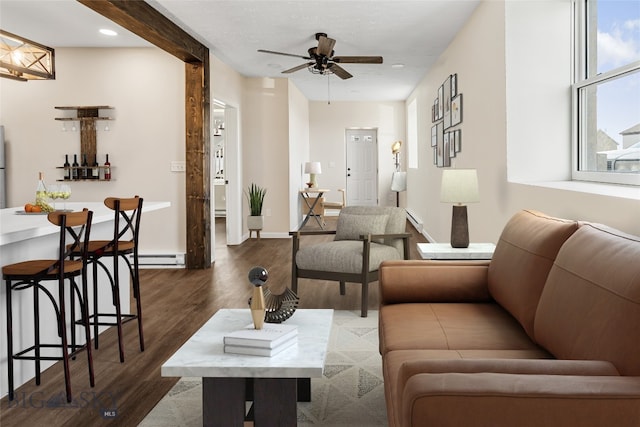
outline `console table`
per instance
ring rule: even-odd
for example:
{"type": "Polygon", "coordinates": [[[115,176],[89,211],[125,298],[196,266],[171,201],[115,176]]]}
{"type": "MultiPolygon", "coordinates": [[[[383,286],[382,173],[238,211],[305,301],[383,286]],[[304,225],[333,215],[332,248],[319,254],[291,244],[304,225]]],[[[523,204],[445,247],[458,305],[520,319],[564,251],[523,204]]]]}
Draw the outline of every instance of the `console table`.
{"type": "Polygon", "coordinates": [[[450,243],[417,243],[418,251],[422,259],[441,260],[491,260],[496,245],[492,243],[470,243],[468,248],[453,248],[450,243]]]}

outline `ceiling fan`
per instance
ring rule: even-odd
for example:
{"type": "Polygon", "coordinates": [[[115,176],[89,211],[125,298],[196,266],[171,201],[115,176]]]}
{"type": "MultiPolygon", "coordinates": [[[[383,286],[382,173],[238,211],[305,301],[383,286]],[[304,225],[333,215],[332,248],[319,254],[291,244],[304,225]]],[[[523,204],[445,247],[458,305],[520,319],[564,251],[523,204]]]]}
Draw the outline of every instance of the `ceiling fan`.
{"type": "Polygon", "coordinates": [[[316,33],[315,37],[318,42],[317,46],[308,49],[308,56],[299,55],[260,49],[257,51],[260,52],[301,58],[310,62],[308,62],[281,72],[287,74],[307,68],[311,73],[325,75],[334,74],[344,80],[353,77],[352,75],[338,64],[352,63],[369,64],[381,64],[384,59],[380,56],[334,56],[334,46],[337,40],[327,37],[327,33],[316,33]]]}

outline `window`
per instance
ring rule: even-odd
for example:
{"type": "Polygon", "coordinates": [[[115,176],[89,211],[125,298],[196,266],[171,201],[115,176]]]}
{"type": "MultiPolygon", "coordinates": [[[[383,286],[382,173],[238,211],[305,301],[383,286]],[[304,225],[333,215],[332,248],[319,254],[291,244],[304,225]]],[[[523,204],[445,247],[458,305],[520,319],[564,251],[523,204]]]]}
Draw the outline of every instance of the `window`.
{"type": "Polygon", "coordinates": [[[640,185],[640,2],[627,0],[576,0],[576,82],[573,89],[576,137],[574,179],[640,185]]]}

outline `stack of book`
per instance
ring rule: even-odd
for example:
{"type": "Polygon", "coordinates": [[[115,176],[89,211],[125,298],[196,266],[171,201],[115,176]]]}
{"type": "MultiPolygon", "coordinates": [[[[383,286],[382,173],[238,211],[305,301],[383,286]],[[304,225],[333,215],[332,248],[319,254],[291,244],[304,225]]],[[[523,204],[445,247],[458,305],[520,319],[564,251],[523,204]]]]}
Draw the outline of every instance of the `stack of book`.
{"type": "Polygon", "coordinates": [[[262,329],[255,329],[253,324],[249,325],[243,329],[232,332],[224,336],[224,352],[229,353],[262,356],[273,356],[297,344],[297,325],[265,323],[262,329]]]}

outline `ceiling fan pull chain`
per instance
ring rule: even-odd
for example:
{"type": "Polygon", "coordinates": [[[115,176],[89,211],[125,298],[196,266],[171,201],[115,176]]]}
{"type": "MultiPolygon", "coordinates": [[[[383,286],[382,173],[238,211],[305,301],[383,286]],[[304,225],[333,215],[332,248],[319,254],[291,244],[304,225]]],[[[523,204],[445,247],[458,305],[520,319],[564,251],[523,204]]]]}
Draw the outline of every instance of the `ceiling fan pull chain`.
{"type": "Polygon", "coordinates": [[[330,74],[327,74],[328,84],[328,105],[330,105],[330,74]]]}

